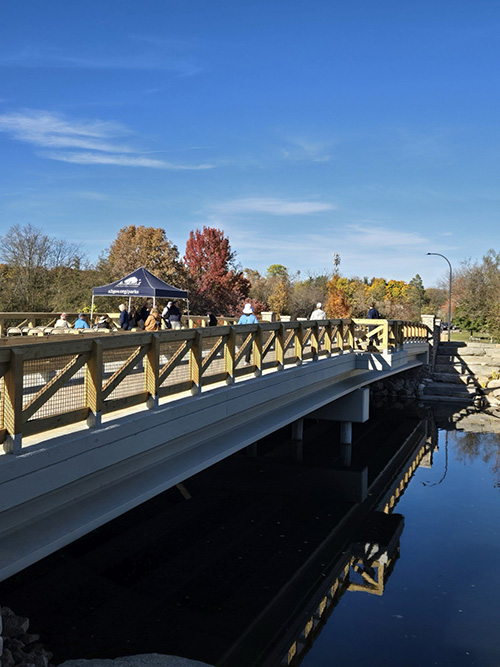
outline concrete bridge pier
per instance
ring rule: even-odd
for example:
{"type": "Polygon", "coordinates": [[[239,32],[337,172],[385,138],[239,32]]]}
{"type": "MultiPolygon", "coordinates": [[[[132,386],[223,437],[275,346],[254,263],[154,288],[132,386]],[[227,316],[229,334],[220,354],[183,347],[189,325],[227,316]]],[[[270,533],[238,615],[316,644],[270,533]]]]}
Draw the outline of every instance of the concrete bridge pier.
{"type": "Polygon", "coordinates": [[[341,452],[341,456],[342,464],[346,467],[350,467],[352,459],[352,421],[340,421],[340,434],[341,452]]]}
{"type": "Polygon", "coordinates": [[[310,417],[329,421],[336,421],[340,422],[340,436],[342,464],[346,467],[350,467],[352,458],[352,423],[365,423],[369,418],[369,387],[363,387],[315,411],[309,415],[310,417]]]}

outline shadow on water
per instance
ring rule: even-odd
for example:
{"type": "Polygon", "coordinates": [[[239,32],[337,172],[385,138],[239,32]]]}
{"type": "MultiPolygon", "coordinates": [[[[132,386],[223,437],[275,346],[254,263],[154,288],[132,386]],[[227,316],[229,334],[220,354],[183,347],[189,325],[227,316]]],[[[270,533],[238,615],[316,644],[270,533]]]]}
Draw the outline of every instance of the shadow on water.
{"type": "MultiPolygon", "coordinates": [[[[431,468],[438,443],[438,429],[451,430],[482,418],[472,411],[466,414],[447,405],[438,410],[401,404],[399,410],[375,409],[368,423],[353,426],[354,447],[351,467],[342,467],[337,425],[307,421],[302,449],[292,443],[287,429],[185,481],[183,488],[166,492],[1,584],[1,603],[30,618],[33,630],[40,633],[56,664],[70,658],[106,658],[155,652],[182,656],[222,667],[269,667],[300,664],[347,591],[381,596],[397,564],[404,519],[396,508],[418,467],[431,468]]],[[[477,425],[465,440],[463,456],[485,455],[484,443],[477,435],[477,425]]],[[[439,485],[447,475],[447,461],[439,475],[422,484],[439,485]]],[[[498,436],[491,446],[492,465],[498,467],[498,436]]]]}

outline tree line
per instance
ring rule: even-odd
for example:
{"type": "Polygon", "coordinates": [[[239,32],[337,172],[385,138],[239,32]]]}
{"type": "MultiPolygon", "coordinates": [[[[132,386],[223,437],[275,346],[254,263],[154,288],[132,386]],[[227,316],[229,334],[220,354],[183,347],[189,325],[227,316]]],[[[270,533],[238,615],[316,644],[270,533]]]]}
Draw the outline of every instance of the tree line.
{"type": "MultiPolygon", "coordinates": [[[[271,264],[265,273],[240,266],[228,238],[222,230],[208,227],[191,231],[182,256],[163,228],[130,225],[120,230],[112,243],[94,264],[89,263],[78,245],[51,237],[32,225],[13,225],[0,240],[0,311],[89,311],[92,287],[112,282],[143,266],[164,281],[189,292],[191,313],[236,316],[248,300],[257,313],[267,310],[293,317],[308,317],[320,301],[329,317],[364,317],[373,302],[383,318],[417,320],[422,312],[439,315],[446,309],[448,294],[446,287],[425,288],[419,274],[408,282],[376,277],[343,277],[339,271],[340,257],[337,253],[332,271],[304,276],[280,264],[271,264]]],[[[464,262],[454,275],[453,306],[455,322],[469,329],[500,331],[500,255],[491,250],[480,263],[464,262]]],[[[97,299],[97,310],[117,309],[119,299],[97,299]]]]}

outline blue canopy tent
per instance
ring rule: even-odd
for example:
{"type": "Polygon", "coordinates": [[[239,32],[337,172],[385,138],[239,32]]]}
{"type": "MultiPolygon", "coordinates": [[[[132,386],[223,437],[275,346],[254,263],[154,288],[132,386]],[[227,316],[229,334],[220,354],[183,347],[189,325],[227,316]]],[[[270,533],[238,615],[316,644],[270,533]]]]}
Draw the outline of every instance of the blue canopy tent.
{"type": "Polygon", "coordinates": [[[94,305],[94,296],[128,297],[129,301],[129,310],[130,308],[130,301],[132,297],[138,297],[153,298],[153,304],[156,305],[156,298],[181,299],[186,299],[188,303],[187,309],[189,314],[189,309],[188,292],[172,286],[156,277],[149,271],[143,267],[139,268],[127,275],[123,278],[110,284],[93,288],[92,293],[91,318],[92,320],[94,305]]]}

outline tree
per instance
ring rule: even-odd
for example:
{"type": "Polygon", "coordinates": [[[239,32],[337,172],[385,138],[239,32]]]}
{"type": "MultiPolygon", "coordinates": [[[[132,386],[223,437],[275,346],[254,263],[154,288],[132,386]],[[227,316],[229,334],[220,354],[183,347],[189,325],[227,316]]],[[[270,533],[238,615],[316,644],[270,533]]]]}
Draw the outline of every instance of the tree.
{"type": "Polygon", "coordinates": [[[331,276],[322,274],[308,276],[305,280],[295,280],[292,285],[291,293],[289,303],[289,308],[293,317],[309,317],[312,311],[315,309],[318,302],[325,303],[327,296],[327,285],[331,276]]]}
{"type": "Polygon", "coordinates": [[[325,310],[329,318],[347,318],[351,316],[352,310],[352,304],[353,286],[350,280],[341,276],[336,272],[328,284],[328,297],[325,310]]]}
{"type": "Polygon", "coordinates": [[[231,249],[229,241],[222,230],[204,226],[202,232],[198,229],[190,232],[185,251],[184,260],[188,275],[190,298],[194,309],[201,313],[210,311],[220,314],[235,315],[238,310],[238,305],[249,293],[250,283],[236,265],[235,259],[236,255],[231,249]]]}
{"type": "Polygon", "coordinates": [[[73,287],[81,289],[81,285],[73,285],[69,277],[80,273],[83,256],[78,245],[49,236],[39,229],[29,224],[25,226],[13,225],[4,236],[0,238],[0,257],[6,265],[2,273],[2,293],[3,308],[10,310],[40,311],[60,307],[68,308],[72,299],[75,295],[73,287]],[[65,303],[61,305],[60,295],[65,295],[65,303]]]}
{"type": "Polygon", "coordinates": [[[483,258],[481,263],[468,261],[462,262],[461,268],[455,271],[453,286],[453,298],[455,309],[454,321],[461,327],[470,331],[487,331],[491,333],[500,333],[500,253],[490,250],[483,258]]]}
{"type": "Polygon", "coordinates": [[[269,295],[267,300],[270,310],[279,314],[289,314],[288,309],[290,298],[291,286],[291,282],[288,270],[284,265],[278,264],[273,264],[268,267],[266,275],[269,291],[269,295]]]}
{"type": "Polygon", "coordinates": [[[184,287],[186,280],[184,269],[180,261],[178,249],[167,236],[164,228],[157,228],[131,225],[121,229],[108,252],[106,260],[108,262],[112,279],[118,279],[142,266],[150,271],[159,278],[177,287],[184,287]]]}

